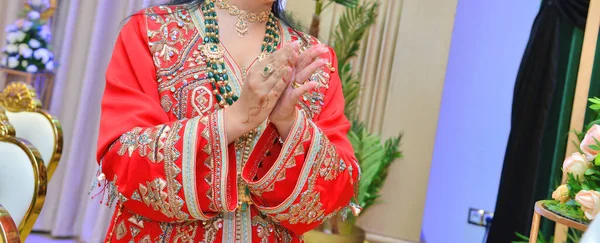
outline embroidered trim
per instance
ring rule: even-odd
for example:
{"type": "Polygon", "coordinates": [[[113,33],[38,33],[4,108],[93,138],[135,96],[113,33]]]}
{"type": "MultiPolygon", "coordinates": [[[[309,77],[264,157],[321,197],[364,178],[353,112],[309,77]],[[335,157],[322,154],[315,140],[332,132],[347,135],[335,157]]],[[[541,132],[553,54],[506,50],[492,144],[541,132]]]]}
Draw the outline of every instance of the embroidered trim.
{"type": "Polygon", "coordinates": [[[317,129],[318,129],[314,123],[310,122],[309,123],[313,129],[314,134],[310,148],[300,175],[299,176],[297,184],[294,189],[292,193],[284,202],[277,206],[273,207],[263,207],[255,203],[256,207],[264,213],[271,214],[277,214],[282,212],[290,208],[290,207],[297,198],[306,184],[306,183],[310,183],[306,191],[314,190],[310,184],[315,182],[315,176],[310,176],[311,180],[309,182],[309,175],[313,169],[313,167],[317,168],[322,161],[323,147],[327,141],[327,138],[322,135],[317,129]]]}
{"type": "Polygon", "coordinates": [[[287,221],[291,224],[303,223],[304,224],[310,224],[324,217],[324,212],[323,205],[320,201],[320,193],[314,190],[308,190],[303,193],[302,194],[300,202],[296,204],[292,205],[287,213],[280,213],[274,216],[277,221],[287,221]]]}
{"type": "Polygon", "coordinates": [[[274,183],[285,178],[285,169],[295,165],[295,160],[293,156],[298,146],[302,146],[300,142],[305,132],[307,124],[304,111],[298,110],[297,117],[290,131],[291,136],[288,136],[282,147],[283,149],[278,158],[263,178],[256,182],[248,181],[252,178],[243,178],[248,184],[249,189],[256,195],[260,196],[263,192],[272,191],[274,183]]]}
{"type": "Polygon", "coordinates": [[[196,187],[196,158],[197,150],[196,152],[198,132],[197,134],[200,117],[196,117],[188,121],[184,133],[183,158],[182,158],[183,184],[185,197],[188,210],[194,219],[205,220],[210,218],[201,212],[203,211],[199,208],[196,187]]]}
{"type": "Polygon", "coordinates": [[[227,192],[228,184],[229,160],[227,152],[227,139],[225,136],[226,133],[224,125],[224,110],[219,110],[213,113],[209,123],[210,137],[210,145],[212,146],[211,153],[213,155],[208,158],[212,160],[213,169],[212,178],[213,197],[212,198],[214,203],[215,211],[226,212],[231,212],[235,210],[235,208],[231,209],[228,208],[228,194],[227,192]]]}
{"type": "Polygon", "coordinates": [[[179,133],[183,126],[181,121],[177,121],[173,123],[166,140],[164,149],[165,151],[165,161],[164,166],[169,207],[171,208],[175,218],[181,220],[185,220],[189,216],[180,209],[183,207],[184,201],[177,194],[181,190],[182,186],[176,178],[181,173],[181,169],[177,167],[176,162],[181,154],[176,150],[176,145],[180,138],[179,133]]]}
{"type": "Polygon", "coordinates": [[[130,158],[133,154],[137,149],[140,157],[146,157],[153,163],[162,163],[164,155],[163,157],[162,151],[164,148],[165,141],[167,137],[166,133],[170,131],[170,127],[166,125],[160,125],[155,127],[144,129],[137,127],[122,135],[119,140],[120,146],[119,150],[116,153],[123,157],[126,153],[130,158]]]}

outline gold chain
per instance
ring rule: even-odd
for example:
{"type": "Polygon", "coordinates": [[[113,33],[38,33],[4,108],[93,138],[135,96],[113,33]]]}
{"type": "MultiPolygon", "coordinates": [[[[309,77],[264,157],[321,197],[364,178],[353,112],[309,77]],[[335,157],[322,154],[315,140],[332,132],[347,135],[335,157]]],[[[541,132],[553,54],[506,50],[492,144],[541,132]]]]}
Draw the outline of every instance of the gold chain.
{"type": "Polygon", "coordinates": [[[247,34],[248,30],[248,23],[253,23],[257,22],[264,23],[268,21],[270,14],[270,10],[262,11],[258,13],[250,13],[244,10],[241,10],[238,6],[232,5],[226,0],[221,0],[217,2],[217,6],[221,9],[227,10],[229,14],[233,16],[238,17],[236,24],[236,31],[239,37],[243,38],[247,34]]]}

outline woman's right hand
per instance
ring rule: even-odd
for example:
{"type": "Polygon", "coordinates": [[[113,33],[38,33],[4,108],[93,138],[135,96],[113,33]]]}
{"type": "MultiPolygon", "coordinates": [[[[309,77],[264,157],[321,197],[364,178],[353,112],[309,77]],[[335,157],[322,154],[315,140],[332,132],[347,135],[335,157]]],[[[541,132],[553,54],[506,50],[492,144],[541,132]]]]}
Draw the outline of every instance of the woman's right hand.
{"type": "Polygon", "coordinates": [[[265,121],[277,103],[282,94],[286,89],[293,75],[293,67],[296,63],[300,47],[298,41],[284,46],[253,66],[249,71],[243,86],[239,99],[232,105],[226,109],[226,115],[225,124],[227,133],[228,143],[231,143],[244,134],[257,127],[264,121],[265,121]],[[268,75],[264,75],[266,67],[270,67],[272,71],[268,75]]]}

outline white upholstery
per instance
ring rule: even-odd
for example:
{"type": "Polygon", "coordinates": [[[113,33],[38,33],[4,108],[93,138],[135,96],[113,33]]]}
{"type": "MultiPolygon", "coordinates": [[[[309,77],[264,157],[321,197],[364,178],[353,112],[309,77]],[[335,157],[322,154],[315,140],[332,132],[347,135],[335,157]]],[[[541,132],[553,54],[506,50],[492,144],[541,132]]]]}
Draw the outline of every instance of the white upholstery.
{"type": "Polygon", "coordinates": [[[55,137],[53,125],[44,115],[36,112],[14,112],[6,111],[8,117],[16,132],[16,137],[24,139],[31,143],[40,153],[47,169],[54,152],[55,146],[55,137]]]}
{"type": "Polygon", "coordinates": [[[584,234],[582,239],[581,239],[580,243],[596,243],[600,242],[600,220],[596,219],[592,221],[587,230],[584,234]]]}
{"type": "Polygon", "coordinates": [[[29,208],[35,193],[34,175],[34,169],[30,160],[26,152],[21,148],[14,144],[0,141],[0,203],[6,208],[13,218],[16,225],[19,225],[24,218],[29,208]]]}

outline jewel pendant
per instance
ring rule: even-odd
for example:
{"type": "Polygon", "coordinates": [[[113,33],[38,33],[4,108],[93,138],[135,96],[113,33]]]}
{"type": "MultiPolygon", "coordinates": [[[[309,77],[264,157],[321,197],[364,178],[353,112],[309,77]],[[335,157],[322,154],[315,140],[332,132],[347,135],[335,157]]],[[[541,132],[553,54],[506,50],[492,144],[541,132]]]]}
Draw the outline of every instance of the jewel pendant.
{"type": "Polygon", "coordinates": [[[240,18],[236,23],[236,31],[239,37],[242,38],[247,34],[248,30],[248,24],[246,20],[240,18]]]}

